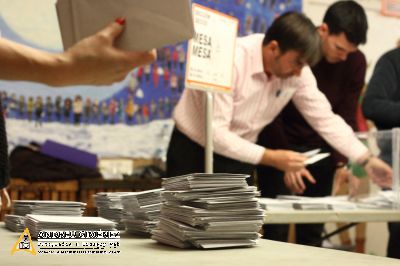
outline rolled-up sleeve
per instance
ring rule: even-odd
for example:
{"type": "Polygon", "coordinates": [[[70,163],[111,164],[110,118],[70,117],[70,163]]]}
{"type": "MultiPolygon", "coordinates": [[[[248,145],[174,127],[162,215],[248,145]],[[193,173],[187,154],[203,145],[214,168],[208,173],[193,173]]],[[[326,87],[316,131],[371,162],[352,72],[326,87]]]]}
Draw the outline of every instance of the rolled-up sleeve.
{"type": "Polygon", "coordinates": [[[325,96],[318,88],[314,77],[311,71],[308,67],[305,67],[302,72],[301,76],[298,78],[294,78],[289,81],[291,86],[297,87],[297,90],[293,98],[293,102],[309,124],[333,147],[338,151],[353,161],[357,160],[369,150],[358,140],[350,126],[339,116],[333,113],[331,106],[325,96]]]}

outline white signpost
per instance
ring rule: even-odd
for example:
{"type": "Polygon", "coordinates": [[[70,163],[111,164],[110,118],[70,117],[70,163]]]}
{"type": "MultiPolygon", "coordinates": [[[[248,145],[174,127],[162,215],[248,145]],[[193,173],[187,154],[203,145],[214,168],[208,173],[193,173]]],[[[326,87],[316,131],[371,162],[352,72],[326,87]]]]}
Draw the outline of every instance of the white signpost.
{"type": "Polygon", "coordinates": [[[238,25],[238,20],[232,17],[209,8],[194,4],[192,4],[192,10],[195,32],[194,38],[189,41],[187,56],[186,75],[185,84],[187,88],[205,91],[206,128],[205,163],[206,161],[205,173],[213,173],[213,138],[212,127],[213,105],[213,93],[230,93],[232,88],[233,68],[234,57],[238,25]]]}

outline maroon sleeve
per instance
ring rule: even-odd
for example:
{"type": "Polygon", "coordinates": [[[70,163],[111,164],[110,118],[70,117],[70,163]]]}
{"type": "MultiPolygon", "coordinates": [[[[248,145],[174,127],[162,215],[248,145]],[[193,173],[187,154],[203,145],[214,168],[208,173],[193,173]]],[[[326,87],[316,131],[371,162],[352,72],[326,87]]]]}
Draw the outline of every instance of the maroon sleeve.
{"type": "MultiPolygon", "coordinates": [[[[352,127],[354,131],[359,131],[357,123],[356,114],[357,107],[359,103],[359,98],[362,90],[365,83],[366,65],[366,61],[365,57],[363,53],[358,51],[348,56],[352,56],[349,59],[349,63],[347,67],[347,74],[348,79],[343,88],[339,90],[343,92],[343,96],[340,102],[336,108],[335,112],[339,115],[352,127]]],[[[335,150],[332,155],[336,163],[347,163],[347,158],[335,150]]]]}

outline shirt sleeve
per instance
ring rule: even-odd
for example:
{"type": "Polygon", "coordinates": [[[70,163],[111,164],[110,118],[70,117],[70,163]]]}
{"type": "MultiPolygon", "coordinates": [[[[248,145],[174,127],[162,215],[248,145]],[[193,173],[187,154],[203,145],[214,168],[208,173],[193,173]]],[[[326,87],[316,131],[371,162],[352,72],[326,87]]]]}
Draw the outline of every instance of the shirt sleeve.
{"type": "MultiPolygon", "coordinates": [[[[348,125],[351,126],[354,131],[359,131],[356,117],[356,113],[359,100],[362,89],[365,83],[366,63],[365,56],[361,52],[357,52],[357,53],[353,55],[353,58],[347,69],[350,71],[347,76],[349,77],[346,83],[343,86],[345,87],[340,88],[343,93],[343,96],[334,111],[343,118],[348,125]]],[[[331,154],[336,163],[342,162],[343,163],[347,163],[347,158],[340,153],[335,151],[331,154]]]]}
{"type": "MultiPolygon", "coordinates": [[[[231,131],[232,122],[234,113],[234,93],[230,94],[214,94],[213,130],[214,149],[217,153],[230,158],[252,164],[258,164],[261,160],[265,150],[262,146],[256,144],[241,137],[237,134],[231,131]]],[[[239,68],[245,64],[243,64],[244,54],[240,55],[241,51],[238,49],[235,59],[235,63],[233,75],[233,90],[243,89],[243,82],[242,78],[247,71],[239,68]]]]}
{"type": "MultiPolygon", "coordinates": [[[[400,126],[400,101],[396,101],[396,97],[400,90],[400,67],[395,61],[390,59],[390,55],[395,53],[396,51],[385,55],[378,61],[375,68],[371,79],[368,85],[366,93],[363,102],[362,107],[365,117],[371,120],[379,126],[383,128],[391,128],[400,126]]],[[[400,62],[400,49],[398,49],[397,54],[399,58],[397,62],[400,62]]]]}
{"type": "Polygon", "coordinates": [[[328,100],[322,92],[318,90],[316,81],[309,67],[305,67],[302,72],[301,76],[298,78],[291,78],[289,86],[297,86],[297,90],[293,98],[293,102],[297,108],[302,114],[306,120],[331,146],[351,160],[356,161],[367,152],[367,148],[358,140],[350,126],[338,115],[333,112],[328,100]]]}

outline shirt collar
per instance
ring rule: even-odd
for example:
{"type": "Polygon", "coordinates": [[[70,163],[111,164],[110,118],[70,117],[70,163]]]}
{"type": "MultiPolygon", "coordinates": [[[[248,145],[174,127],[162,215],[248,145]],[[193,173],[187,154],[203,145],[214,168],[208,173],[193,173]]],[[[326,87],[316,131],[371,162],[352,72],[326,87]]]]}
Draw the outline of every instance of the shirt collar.
{"type": "Polygon", "coordinates": [[[264,34],[257,34],[257,39],[253,48],[251,52],[253,64],[252,65],[252,71],[251,69],[252,75],[262,74],[265,74],[264,69],[263,62],[262,49],[262,45],[264,37],[264,34]]]}

